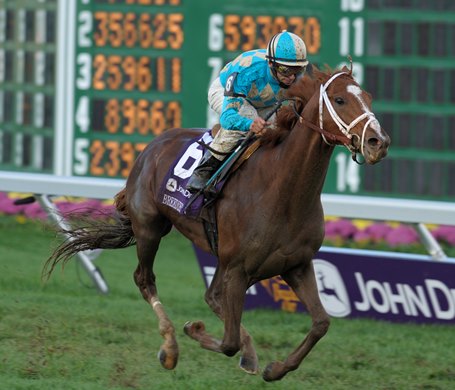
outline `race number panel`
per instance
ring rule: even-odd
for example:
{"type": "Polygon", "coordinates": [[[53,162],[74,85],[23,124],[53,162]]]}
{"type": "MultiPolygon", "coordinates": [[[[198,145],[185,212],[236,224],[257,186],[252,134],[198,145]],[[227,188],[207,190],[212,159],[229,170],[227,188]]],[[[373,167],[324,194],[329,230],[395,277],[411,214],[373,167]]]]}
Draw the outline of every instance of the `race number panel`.
{"type": "Polygon", "coordinates": [[[455,73],[452,65],[455,59],[455,6],[451,2],[435,0],[390,1],[386,0],[248,0],[233,0],[226,2],[202,0],[0,0],[0,170],[40,172],[72,176],[126,178],[139,152],[156,136],[173,127],[210,127],[218,120],[207,104],[207,89],[225,64],[243,51],[265,46],[272,35],[284,29],[297,33],[305,40],[310,61],[322,67],[326,64],[334,68],[347,63],[348,55],[354,59],[353,71],[356,78],[373,96],[373,110],[393,139],[388,158],[374,167],[357,165],[344,148],[336,147],[323,192],[337,194],[403,197],[454,201],[455,197],[455,116],[452,108],[455,101],[455,73]]]}

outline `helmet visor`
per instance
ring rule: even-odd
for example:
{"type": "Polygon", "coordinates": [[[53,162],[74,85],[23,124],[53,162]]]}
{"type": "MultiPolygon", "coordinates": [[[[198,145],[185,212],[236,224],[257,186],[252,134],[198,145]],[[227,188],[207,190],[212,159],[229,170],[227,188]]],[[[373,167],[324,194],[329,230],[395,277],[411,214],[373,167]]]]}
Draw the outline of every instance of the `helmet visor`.
{"type": "Polygon", "coordinates": [[[273,66],[276,71],[282,75],[287,77],[293,75],[298,75],[304,72],[306,68],[306,66],[289,66],[278,64],[274,64],[273,66]]]}

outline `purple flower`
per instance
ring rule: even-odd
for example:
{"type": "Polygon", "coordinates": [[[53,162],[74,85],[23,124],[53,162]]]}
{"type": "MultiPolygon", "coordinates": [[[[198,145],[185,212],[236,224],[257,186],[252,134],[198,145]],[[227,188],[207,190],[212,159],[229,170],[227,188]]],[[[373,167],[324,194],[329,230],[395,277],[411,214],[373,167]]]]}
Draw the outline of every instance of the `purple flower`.
{"type": "Polygon", "coordinates": [[[360,230],[355,233],[353,239],[356,243],[364,244],[370,242],[372,238],[370,234],[367,231],[367,229],[363,229],[365,230],[360,230]]]}
{"type": "Polygon", "coordinates": [[[409,226],[401,225],[396,228],[392,230],[386,235],[385,239],[388,244],[393,247],[401,245],[406,245],[415,244],[419,242],[419,236],[415,229],[409,226]]]}
{"type": "Polygon", "coordinates": [[[32,219],[44,219],[48,218],[46,213],[37,202],[35,202],[24,206],[23,213],[25,217],[32,219]]]}
{"type": "Polygon", "coordinates": [[[455,246],[455,226],[448,226],[442,225],[431,231],[433,232],[432,233],[437,240],[444,241],[450,245],[451,245],[455,246]]]}
{"type": "Polygon", "coordinates": [[[326,223],[325,231],[327,236],[332,237],[340,237],[344,239],[352,239],[357,230],[354,224],[349,220],[339,219],[341,220],[330,221],[326,223]]]}
{"type": "Polygon", "coordinates": [[[369,226],[365,229],[365,233],[370,236],[370,238],[373,242],[377,242],[385,240],[387,236],[393,229],[391,226],[385,223],[377,223],[369,226]]]}
{"type": "Polygon", "coordinates": [[[13,215],[17,214],[22,213],[26,206],[27,205],[15,205],[14,203],[14,199],[9,198],[6,194],[1,198],[0,199],[0,212],[1,212],[8,215],[13,215]]]}

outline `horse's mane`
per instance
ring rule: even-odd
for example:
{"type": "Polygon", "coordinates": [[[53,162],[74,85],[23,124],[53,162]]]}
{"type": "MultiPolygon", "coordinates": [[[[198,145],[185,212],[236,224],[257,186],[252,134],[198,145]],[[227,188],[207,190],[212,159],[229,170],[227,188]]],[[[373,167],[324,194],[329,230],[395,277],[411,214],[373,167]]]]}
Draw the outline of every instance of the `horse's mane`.
{"type": "Polygon", "coordinates": [[[320,70],[313,64],[309,71],[286,91],[285,98],[296,99],[278,110],[276,120],[276,127],[267,129],[261,137],[261,143],[275,145],[281,143],[288,135],[294,126],[297,120],[295,111],[301,112],[304,107],[315,93],[317,88],[334,74],[346,70],[333,70],[326,65],[324,71],[320,70]],[[295,104],[295,110],[293,106],[295,104]]]}

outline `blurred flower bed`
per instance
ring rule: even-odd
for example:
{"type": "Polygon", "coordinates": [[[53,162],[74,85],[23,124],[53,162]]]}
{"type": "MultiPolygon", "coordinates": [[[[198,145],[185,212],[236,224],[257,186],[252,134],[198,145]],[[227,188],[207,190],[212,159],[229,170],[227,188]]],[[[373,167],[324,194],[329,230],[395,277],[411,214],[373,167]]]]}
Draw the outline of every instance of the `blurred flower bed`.
{"type": "MultiPolygon", "coordinates": [[[[92,199],[65,197],[58,197],[53,200],[62,215],[66,215],[72,213],[82,212],[87,215],[96,217],[110,215],[114,209],[112,201],[104,201],[92,199]]],[[[23,222],[28,219],[35,219],[46,220],[48,217],[46,213],[37,201],[28,204],[18,205],[13,203],[18,199],[23,199],[33,194],[26,195],[24,194],[6,193],[0,192],[0,215],[8,215],[15,216],[18,222],[23,222]]]]}
{"type": "MultiPolygon", "coordinates": [[[[427,254],[426,250],[421,243],[419,235],[412,225],[403,224],[398,222],[381,222],[357,219],[351,220],[332,217],[326,217],[326,232],[324,245],[331,246],[381,250],[388,250],[412,253],[420,253],[427,254]]],[[[22,205],[15,205],[14,200],[26,197],[24,194],[4,193],[0,192],[0,215],[13,215],[20,222],[24,222],[28,219],[36,219],[47,220],[47,215],[41,207],[38,202],[22,205]]],[[[110,202],[77,198],[61,197],[54,200],[58,208],[64,216],[68,213],[81,212],[95,217],[108,215],[113,212],[114,208],[111,201],[110,202]]],[[[455,226],[426,225],[450,257],[455,257],[455,226]]]]}
{"type": "MultiPolygon", "coordinates": [[[[326,220],[326,226],[325,245],[366,249],[385,250],[389,250],[412,253],[420,253],[427,254],[427,251],[421,242],[420,237],[416,229],[410,224],[405,224],[397,222],[382,222],[357,219],[353,220],[329,217],[326,220]]],[[[426,226],[445,251],[448,256],[455,257],[455,226],[431,225],[426,226]]]]}

